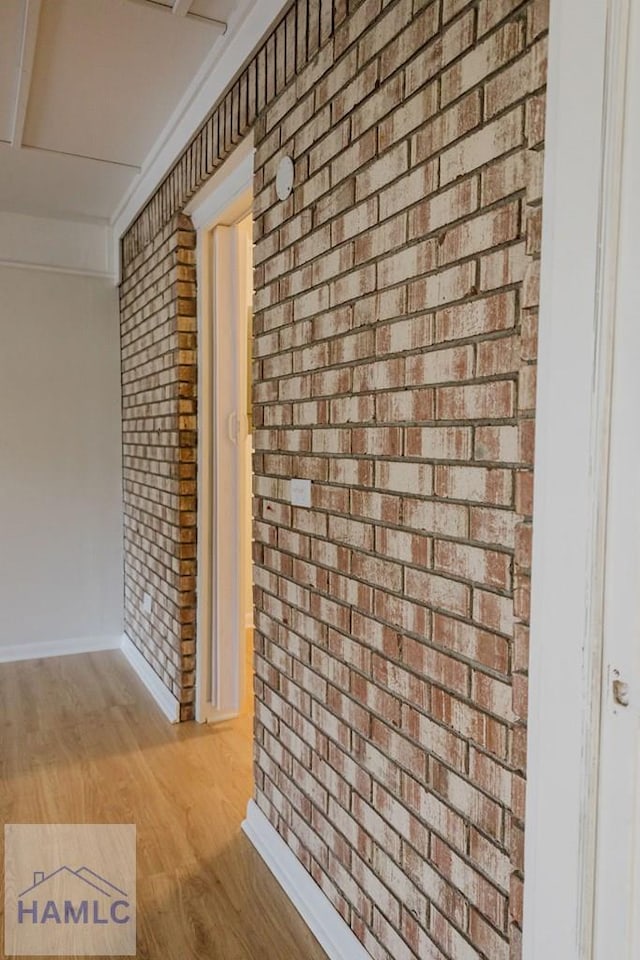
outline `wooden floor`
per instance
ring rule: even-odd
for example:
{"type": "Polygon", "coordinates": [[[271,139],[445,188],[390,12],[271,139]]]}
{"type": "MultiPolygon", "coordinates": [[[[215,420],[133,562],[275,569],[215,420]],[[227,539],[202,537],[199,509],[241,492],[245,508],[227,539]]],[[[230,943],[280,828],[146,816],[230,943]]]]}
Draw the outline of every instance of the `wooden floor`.
{"type": "Polygon", "coordinates": [[[158,960],[321,960],[325,955],[240,829],[251,790],[251,716],[215,727],[195,724],[169,725],[119,651],[0,665],[0,812],[3,823],[133,823],[137,824],[138,908],[138,957],[158,960]]]}

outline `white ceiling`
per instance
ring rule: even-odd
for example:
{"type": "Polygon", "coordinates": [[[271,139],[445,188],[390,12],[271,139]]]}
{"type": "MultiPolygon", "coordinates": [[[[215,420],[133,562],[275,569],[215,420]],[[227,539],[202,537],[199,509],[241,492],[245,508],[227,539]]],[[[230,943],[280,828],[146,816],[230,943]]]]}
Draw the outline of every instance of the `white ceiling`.
{"type": "Polygon", "coordinates": [[[0,211],[67,220],[112,222],[117,212],[167,138],[168,132],[212,70],[261,0],[0,0],[0,211]]]}

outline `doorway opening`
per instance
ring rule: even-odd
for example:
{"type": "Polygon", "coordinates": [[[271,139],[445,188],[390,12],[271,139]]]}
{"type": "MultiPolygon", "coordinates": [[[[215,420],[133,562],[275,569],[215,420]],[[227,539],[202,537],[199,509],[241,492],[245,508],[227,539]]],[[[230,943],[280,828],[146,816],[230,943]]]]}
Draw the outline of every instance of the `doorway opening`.
{"type": "Polygon", "coordinates": [[[196,719],[202,722],[217,722],[252,711],[253,596],[252,590],[252,507],[251,341],[253,288],[252,143],[243,144],[189,210],[197,231],[199,369],[198,374],[198,575],[196,719]]]}

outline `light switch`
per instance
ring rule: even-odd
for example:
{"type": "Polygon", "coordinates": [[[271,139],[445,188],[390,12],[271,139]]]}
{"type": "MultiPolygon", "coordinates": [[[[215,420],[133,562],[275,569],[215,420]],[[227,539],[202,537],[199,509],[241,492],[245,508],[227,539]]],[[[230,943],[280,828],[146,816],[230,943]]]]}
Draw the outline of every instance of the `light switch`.
{"type": "Polygon", "coordinates": [[[290,484],[290,501],[292,505],[304,507],[311,507],[311,481],[306,479],[291,479],[290,484]]]}

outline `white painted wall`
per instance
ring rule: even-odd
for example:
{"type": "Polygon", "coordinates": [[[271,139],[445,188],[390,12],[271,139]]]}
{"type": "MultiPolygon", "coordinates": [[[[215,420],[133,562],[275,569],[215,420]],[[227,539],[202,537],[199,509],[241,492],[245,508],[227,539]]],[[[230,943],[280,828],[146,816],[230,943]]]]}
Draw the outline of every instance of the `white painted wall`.
{"type": "Polygon", "coordinates": [[[122,546],[119,332],[117,289],[109,281],[97,278],[0,266],[0,659],[15,658],[15,646],[114,637],[122,632],[122,546]]]}

